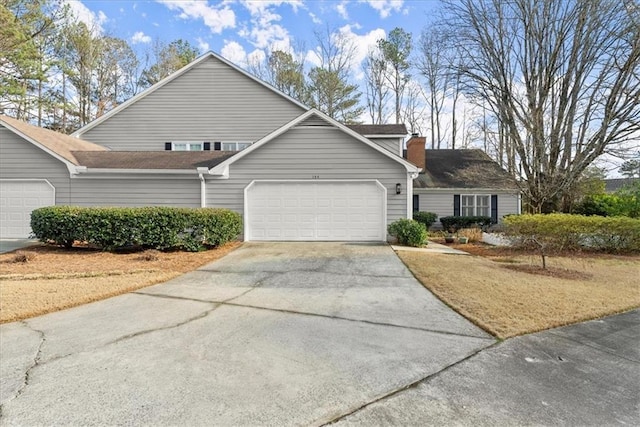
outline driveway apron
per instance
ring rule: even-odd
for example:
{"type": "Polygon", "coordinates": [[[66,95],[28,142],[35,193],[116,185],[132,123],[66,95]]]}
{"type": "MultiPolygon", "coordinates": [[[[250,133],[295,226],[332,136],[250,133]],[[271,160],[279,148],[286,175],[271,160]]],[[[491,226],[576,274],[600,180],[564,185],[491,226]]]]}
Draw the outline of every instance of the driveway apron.
{"type": "Polygon", "coordinates": [[[437,300],[411,274],[387,245],[336,243],[245,243],[242,247],[214,263],[170,281],[118,297],[0,327],[1,353],[1,425],[25,425],[48,424],[79,425],[127,424],[152,425],[320,425],[339,420],[423,380],[494,343],[493,339],[437,300]]]}

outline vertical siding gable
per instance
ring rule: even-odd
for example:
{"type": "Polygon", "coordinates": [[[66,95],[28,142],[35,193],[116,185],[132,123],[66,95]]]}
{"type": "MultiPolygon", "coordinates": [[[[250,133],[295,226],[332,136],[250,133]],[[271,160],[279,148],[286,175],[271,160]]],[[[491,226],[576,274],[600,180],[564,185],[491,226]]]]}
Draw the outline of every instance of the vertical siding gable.
{"type": "Polygon", "coordinates": [[[373,142],[385,149],[398,156],[402,156],[401,142],[400,142],[399,138],[368,138],[373,142]]]}
{"type": "Polygon", "coordinates": [[[285,124],[305,111],[302,107],[239,72],[216,58],[211,56],[176,78],[81,135],[83,139],[103,145],[115,150],[163,150],[165,141],[254,141],[285,124]]]}
{"type": "Polygon", "coordinates": [[[56,204],[70,204],[69,180],[69,172],[65,164],[41,149],[4,127],[0,125],[0,179],[46,179],[56,188],[56,204]]]}

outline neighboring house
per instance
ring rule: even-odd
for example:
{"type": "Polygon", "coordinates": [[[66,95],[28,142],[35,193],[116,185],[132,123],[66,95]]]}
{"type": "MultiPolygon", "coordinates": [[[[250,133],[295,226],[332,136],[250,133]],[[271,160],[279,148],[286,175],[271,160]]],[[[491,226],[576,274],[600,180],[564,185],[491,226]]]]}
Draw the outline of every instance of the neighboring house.
{"type": "Polygon", "coordinates": [[[211,51],[68,137],[0,115],[0,237],[28,237],[30,212],[37,207],[55,204],[89,206],[140,206],[151,205],[230,208],[244,215],[244,240],[302,240],[383,241],[387,239],[386,227],[389,222],[412,216],[413,180],[419,168],[400,156],[404,127],[350,129],[318,111],[308,108],[245,72],[211,51]]]}
{"type": "Polygon", "coordinates": [[[605,193],[614,193],[623,188],[627,186],[640,182],[640,178],[617,178],[613,179],[604,179],[605,185],[605,193]]]}
{"type": "Polygon", "coordinates": [[[425,150],[426,138],[413,135],[407,143],[406,158],[423,170],[413,182],[413,211],[435,212],[439,218],[447,216],[490,216],[494,222],[499,222],[506,214],[519,214],[521,210],[521,194],[513,178],[484,152],[478,149],[453,149],[425,150]]]}

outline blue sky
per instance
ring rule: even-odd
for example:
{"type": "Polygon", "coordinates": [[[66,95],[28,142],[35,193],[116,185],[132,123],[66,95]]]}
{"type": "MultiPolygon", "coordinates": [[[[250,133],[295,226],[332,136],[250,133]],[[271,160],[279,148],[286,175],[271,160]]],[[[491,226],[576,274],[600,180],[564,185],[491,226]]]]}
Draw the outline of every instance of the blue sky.
{"type": "MultiPolygon", "coordinates": [[[[314,30],[326,31],[327,26],[352,39],[357,47],[357,54],[354,72],[365,55],[369,47],[395,27],[400,27],[413,34],[414,40],[418,39],[421,31],[433,16],[438,6],[438,0],[290,0],[262,0],[250,1],[238,0],[216,1],[165,0],[149,1],[117,0],[106,1],[90,0],[67,0],[77,17],[107,34],[125,39],[140,53],[148,52],[154,40],[166,42],[181,38],[200,48],[201,53],[211,50],[244,67],[248,58],[259,57],[271,48],[285,49],[303,46],[305,51],[312,51],[315,47],[314,30]]],[[[314,55],[307,55],[311,63],[314,55]]]]}

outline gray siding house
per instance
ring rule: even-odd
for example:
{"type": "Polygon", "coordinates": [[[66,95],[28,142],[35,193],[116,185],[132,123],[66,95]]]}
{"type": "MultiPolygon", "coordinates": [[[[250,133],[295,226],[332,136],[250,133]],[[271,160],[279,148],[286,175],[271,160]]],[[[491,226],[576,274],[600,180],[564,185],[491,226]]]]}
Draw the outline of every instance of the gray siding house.
{"type": "Polygon", "coordinates": [[[0,237],[26,237],[29,233],[30,212],[37,207],[55,204],[91,206],[133,206],[156,205],[195,207],[221,207],[235,210],[244,216],[245,240],[302,240],[385,241],[387,223],[412,215],[413,180],[420,169],[400,156],[404,128],[387,129],[366,137],[319,112],[308,108],[248,74],[214,53],[210,52],[70,136],[63,135],[0,116],[0,191],[1,207],[0,237]]]}
{"type": "MultiPolygon", "coordinates": [[[[490,216],[494,223],[500,222],[506,214],[521,214],[521,193],[514,179],[482,150],[476,149],[455,149],[425,150],[426,138],[413,135],[407,142],[406,158],[422,170],[413,181],[413,210],[437,213],[439,218],[447,216],[490,216]]],[[[440,226],[439,221],[435,226],[440,226]]]]}

